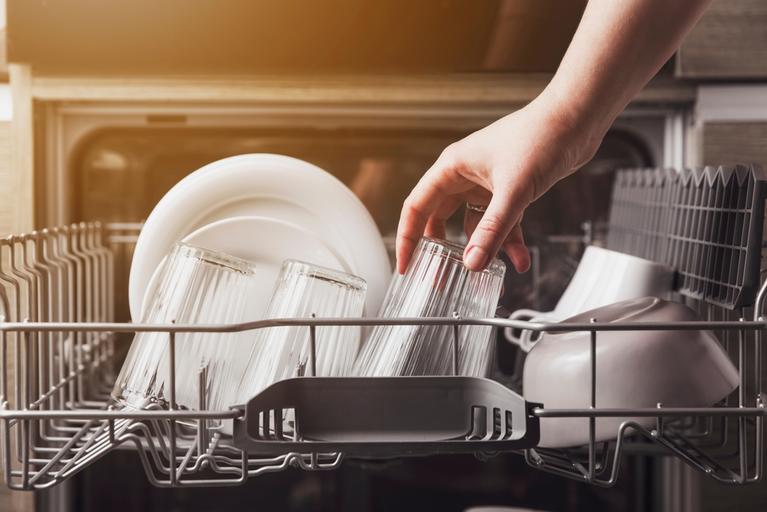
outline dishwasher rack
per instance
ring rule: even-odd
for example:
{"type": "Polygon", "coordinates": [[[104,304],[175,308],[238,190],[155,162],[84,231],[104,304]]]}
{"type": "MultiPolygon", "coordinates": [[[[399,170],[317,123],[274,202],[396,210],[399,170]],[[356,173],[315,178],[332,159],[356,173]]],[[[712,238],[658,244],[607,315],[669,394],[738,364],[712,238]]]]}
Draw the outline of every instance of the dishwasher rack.
{"type": "Polygon", "coordinates": [[[752,313],[744,308],[732,313],[707,304],[696,304],[705,321],[676,323],[552,324],[496,319],[429,318],[413,319],[277,319],[233,325],[150,325],[113,322],[115,249],[131,242],[132,225],[87,223],[33,232],[0,240],[0,406],[0,462],[6,485],[14,489],[31,490],[51,487],[77,473],[114,449],[131,447],[140,459],[151,484],[164,487],[236,485],[261,474],[297,467],[307,471],[336,469],[345,458],[385,458],[448,453],[472,453],[483,459],[504,451],[519,454],[534,468],[605,487],[616,483],[623,457],[631,452],[675,456],[717,481],[743,485],[763,478],[764,405],[762,359],[763,313],[767,284],[763,285],[752,313]],[[579,409],[550,409],[530,402],[493,380],[464,377],[333,378],[305,376],[276,383],[246,403],[224,411],[206,408],[206,370],[199,370],[199,410],[182,410],[175,407],[175,385],[170,386],[169,409],[119,410],[110,401],[117,336],[143,331],[165,332],[168,336],[170,382],[175,383],[175,335],[180,332],[218,332],[249,331],[281,325],[305,325],[315,359],[318,348],[314,342],[317,330],[330,325],[368,326],[388,323],[451,325],[456,341],[461,328],[472,324],[553,332],[582,331],[591,332],[591,407],[579,409]],[[740,387],[725,402],[712,407],[689,408],[605,409],[594,401],[597,335],[606,330],[697,330],[713,329],[740,369],[740,387]],[[566,450],[537,448],[539,418],[588,418],[590,441],[586,446],[566,450]],[[656,427],[648,429],[629,419],[622,423],[613,442],[597,443],[593,428],[598,417],[654,417],[656,427]],[[274,420],[292,409],[296,422],[289,430],[274,420]],[[221,433],[220,421],[234,422],[234,437],[221,433]]]}

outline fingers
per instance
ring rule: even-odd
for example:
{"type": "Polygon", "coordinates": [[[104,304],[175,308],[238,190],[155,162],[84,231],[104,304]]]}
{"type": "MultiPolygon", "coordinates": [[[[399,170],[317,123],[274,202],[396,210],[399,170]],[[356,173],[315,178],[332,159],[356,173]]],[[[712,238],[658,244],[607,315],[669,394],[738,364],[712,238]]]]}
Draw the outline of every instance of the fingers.
{"type": "Polygon", "coordinates": [[[425,231],[425,236],[431,238],[442,239],[446,239],[446,229],[444,221],[439,221],[432,216],[427,223],[425,231]]]}
{"type": "Polygon", "coordinates": [[[464,230],[469,240],[482,217],[482,214],[478,212],[472,210],[466,209],[464,213],[464,230]]]}
{"type": "MultiPolygon", "coordinates": [[[[509,257],[516,271],[520,273],[523,273],[530,269],[531,259],[524,238],[521,224],[517,224],[513,228],[502,244],[502,248],[509,257]]],[[[470,239],[482,217],[482,214],[470,210],[466,210],[464,220],[464,229],[467,235],[470,239]]]]}
{"type": "Polygon", "coordinates": [[[442,203],[437,209],[429,218],[426,225],[425,234],[427,237],[444,239],[446,236],[445,225],[448,218],[458,209],[462,202],[457,196],[449,196],[444,199],[442,203]]]}
{"type": "Polygon", "coordinates": [[[404,273],[414,250],[424,231],[432,212],[438,207],[441,202],[438,189],[430,183],[425,183],[422,178],[404,202],[397,230],[396,247],[397,269],[400,274],[404,273]]]}
{"type": "MultiPolygon", "coordinates": [[[[479,271],[486,267],[491,258],[495,256],[512,232],[512,228],[518,225],[525,206],[524,199],[520,192],[512,188],[495,190],[489,205],[471,234],[469,243],[464,253],[464,263],[470,270],[479,271]]],[[[510,246],[514,246],[512,254],[525,269],[524,242],[522,237],[521,228],[510,241],[510,246]]],[[[516,268],[517,268],[517,261],[513,260],[516,268]]]]}
{"type": "MultiPolygon", "coordinates": [[[[467,199],[479,198],[478,204],[484,204],[490,193],[486,185],[465,177],[461,171],[460,159],[456,159],[453,151],[446,150],[420,180],[404,203],[398,226],[396,242],[397,272],[403,274],[422,235],[445,238],[445,221],[467,199]]],[[[468,269],[478,271],[484,269],[503,246],[518,271],[526,271],[530,264],[530,260],[519,225],[522,214],[530,199],[524,195],[524,183],[521,179],[518,183],[508,183],[493,190],[487,209],[482,215],[472,212],[467,214],[465,225],[470,240],[464,253],[464,263],[468,269]]]]}
{"type": "Polygon", "coordinates": [[[523,273],[530,269],[531,261],[530,255],[525,243],[521,225],[517,224],[512,230],[510,234],[504,242],[502,247],[504,251],[509,257],[517,272],[523,273]]]}
{"type": "Polygon", "coordinates": [[[444,236],[444,220],[455,211],[460,203],[457,199],[450,197],[457,192],[462,192],[466,182],[452,172],[455,166],[447,155],[447,149],[418,182],[404,203],[397,230],[396,247],[397,269],[400,274],[405,272],[416,246],[429,224],[429,229],[444,236]],[[429,222],[434,215],[434,221],[429,222]]]}
{"type": "MultiPolygon", "coordinates": [[[[482,213],[467,208],[464,213],[464,230],[468,238],[470,238],[482,217],[482,213]]],[[[486,205],[490,202],[492,195],[489,191],[478,187],[467,194],[465,199],[467,203],[478,205],[486,205]]]]}

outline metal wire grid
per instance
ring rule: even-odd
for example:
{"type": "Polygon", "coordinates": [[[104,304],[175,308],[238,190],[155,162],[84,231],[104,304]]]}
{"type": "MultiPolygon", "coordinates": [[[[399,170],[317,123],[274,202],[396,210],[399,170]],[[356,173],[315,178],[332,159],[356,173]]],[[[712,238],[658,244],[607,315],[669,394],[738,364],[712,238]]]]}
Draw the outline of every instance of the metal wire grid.
{"type": "MultiPolygon", "coordinates": [[[[763,472],[764,398],[762,384],[762,333],[766,325],[761,316],[766,291],[763,287],[750,322],[743,310],[740,319],[715,306],[699,304],[706,321],[656,324],[548,324],[496,319],[308,319],[274,320],[227,326],[140,325],[110,322],[111,259],[100,240],[104,230],[97,224],[85,224],[3,239],[1,246],[0,278],[3,310],[10,315],[0,322],[0,399],[0,446],[6,484],[13,489],[41,489],[57,484],[121,444],[134,447],[151,482],[161,487],[237,485],[256,475],[295,466],[307,470],[335,469],[342,461],[342,453],[311,453],[308,441],[306,453],[294,452],[274,457],[251,456],[220,433],[213,420],[235,419],[258,423],[261,419],[243,417],[244,409],[208,411],[204,392],[200,392],[198,411],[178,410],[175,404],[175,334],[179,332],[230,332],[284,325],[305,325],[310,336],[325,325],[371,326],[384,323],[453,325],[456,332],[465,325],[486,325],[554,332],[591,331],[591,408],[559,410],[537,407],[532,412],[539,418],[570,417],[589,418],[591,441],[584,447],[568,450],[523,449],[522,453],[533,467],[604,487],[616,483],[623,456],[633,451],[672,454],[720,482],[745,484],[761,479],[763,472]],[[721,405],[703,408],[605,409],[595,403],[597,333],[608,330],[669,330],[713,329],[738,361],[742,383],[737,392],[721,405]],[[114,376],[111,366],[115,334],[155,331],[168,333],[171,379],[170,410],[127,411],[111,409],[107,396],[114,376]],[[608,416],[625,418],[654,417],[656,426],[650,430],[627,418],[616,434],[616,441],[598,444],[594,439],[595,418],[608,416]]],[[[205,390],[205,370],[200,371],[200,389],[205,390]]]]}
{"type": "Polygon", "coordinates": [[[739,388],[717,406],[698,408],[665,408],[660,402],[655,409],[634,409],[614,410],[600,409],[594,400],[597,330],[591,330],[591,409],[537,410],[538,417],[589,417],[590,441],[586,446],[563,450],[529,449],[524,453],[528,464],[551,473],[608,488],[617,482],[623,456],[627,454],[666,455],[676,456],[690,466],[717,481],[726,484],[746,484],[758,481],[763,477],[765,396],[763,391],[764,377],[762,368],[765,321],[762,315],[767,287],[766,282],[760,290],[752,321],[746,321],[748,310],[742,309],[735,313],[700,301],[686,300],[705,320],[694,323],[686,322],[660,325],[642,324],[627,325],[627,330],[635,331],[661,329],[686,330],[699,328],[713,330],[737,365],[740,375],[739,388]],[[619,417],[627,419],[620,425],[615,441],[595,443],[593,433],[595,419],[601,417],[619,417]],[[647,428],[634,421],[639,417],[654,417],[655,428],[647,428]]]}
{"type": "Polygon", "coordinates": [[[658,169],[627,170],[616,173],[607,243],[608,248],[667,264],[676,270],[678,274],[677,290],[685,296],[732,309],[753,303],[759,281],[759,277],[765,193],[765,175],[759,166],[735,165],[682,170],[658,169]]]}
{"type": "MultiPolygon", "coordinates": [[[[521,327],[548,332],[591,331],[591,407],[582,409],[533,409],[538,418],[589,418],[591,439],[587,446],[571,450],[547,450],[531,448],[524,451],[528,463],[536,468],[602,486],[611,486],[617,481],[622,457],[634,447],[648,447],[636,442],[636,433],[720,482],[745,484],[759,480],[763,473],[764,396],[762,391],[761,346],[765,321],[710,321],[673,323],[571,324],[541,324],[493,319],[452,319],[439,318],[387,320],[313,319],[274,320],[227,326],[137,325],[102,323],[57,324],[53,323],[6,323],[1,326],[4,346],[11,332],[29,345],[32,335],[72,330],[94,333],[152,331],[167,332],[172,366],[176,332],[232,332],[284,325],[303,325],[314,330],[330,325],[373,325],[387,321],[403,324],[483,325],[521,327]],[[732,333],[741,373],[741,384],[736,397],[716,407],[686,408],[639,408],[611,409],[599,408],[595,401],[597,333],[609,330],[692,330],[704,328],[732,333]],[[614,442],[600,444],[593,440],[596,417],[655,417],[656,427],[650,430],[629,419],[622,423],[614,442]],[[732,421],[735,429],[734,438],[730,433],[732,421]],[[755,363],[749,370],[749,358],[755,363]]],[[[0,412],[3,461],[7,484],[16,489],[42,488],[53,485],[87,466],[98,457],[123,443],[133,443],[151,482],[158,486],[227,485],[240,484],[250,477],[294,465],[309,470],[334,468],[342,461],[342,454],[289,454],[268,458],[248,456],[209,424],[210,420],[241,418],[249,422],[262,422],[261,418],[243,418],[243,409],[186,411],[171,406],[169,410],[125,411],[82,406],[63,410],[32,408],[13,410],[5,408],[0,412]],[[16,459],[22,467],[13,469],[14,438],[16,459]]],[[[175,371],[171,373],[170,404],[174,404],[175,371]]],[[[200,394],[200,405],[204,406],[204,394],[200,394]]],[[[200,389],[205,389],[203,371],[200,389]]],[[[308,453],[312,441],[306,440],[308,453]]]]}
{"type": "MultiPolygon", "coordinates": [[[[105,229],[100,223],[82,223],[0,239],[0,443],[5,484],[14,489],[42,489],[62,481],[121,444],[134,445],[151,482],[159,486],[239,484],[255,474],[283,469],[290,465],[314,470],[338,466],[342,456],[289,454],[266,458],[249,457],[206,424],[211,420],[238,417],[239,411],[205,411],[203,395],[199,413],[178,411],[115,411],[108,402],[113,379],[114,334],[136,332],[127,324],[112,324],[114,307],[114,252],[125,258],[125,249],[135,242],[136,224],[114,224],[105,229]],[[110,330],[91,328],[106,324],[117,328],[110,330]],[[185,425],[197,422],[197,429],[185,425]],[[206,472],[217,475],[206,479],[206,472]]],[[[201,389],[205,389],[205,373],[201,371],[201,389]]]]}
{"type": "Polygon", "coordinates": [[[654,261],[661,261],[666,251],[667,239],[664,235],[664,227],[668,221],[668,207],[672,187],[678,177],[678,173],[672,169],[637,169],[616,172],[612,195],[607,244],[608,248],[654,261]]]}

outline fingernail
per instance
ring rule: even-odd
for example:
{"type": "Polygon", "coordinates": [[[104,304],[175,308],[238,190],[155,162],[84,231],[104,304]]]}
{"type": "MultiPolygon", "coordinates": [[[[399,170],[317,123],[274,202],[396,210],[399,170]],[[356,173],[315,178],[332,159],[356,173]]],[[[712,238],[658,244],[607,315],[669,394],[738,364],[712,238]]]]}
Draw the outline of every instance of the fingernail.
{"type": "Polygon", "coordinates": [[[464,259],[465,266],[472,270],[479,270],[483,268],[486,258],[487,253],[484,249],[478,246],[475,246],[470,248],[464,259]]]}

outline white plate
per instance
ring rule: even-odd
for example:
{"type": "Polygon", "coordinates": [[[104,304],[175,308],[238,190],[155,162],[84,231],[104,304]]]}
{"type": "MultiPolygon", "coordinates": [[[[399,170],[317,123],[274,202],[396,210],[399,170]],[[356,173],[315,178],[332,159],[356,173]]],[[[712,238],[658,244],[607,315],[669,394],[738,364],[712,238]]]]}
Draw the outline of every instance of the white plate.
{"type": "Polygon", "coordinates": [[[356,196],[335,177],[314,165],[291,157],[269,154],[250,154],[226,158],[207,165],[187,176],[173,187],[158,203],[147,219],[137,241],[132,262],[129,285],[129,298],[132,317],[138,320],[150,278],[174,244],[201,227],[223,219],[238,216],[262,216],[289,222],[315,235],[349,264],[349,273],[358,275],[367,281],[366,313],[375,315],[383,299],[391,274],[390,264],[382,238],[370,214],[356,196]]]}
{"type": "MultiPolygon", "coordinates": [[[[250,308],[253,320],[263,318],[275,283],[283,262],[288,259],[296,259],[340,271],[350,272],[349,266],[344,259],[317,237],[296,225],[280,220],[254,216],[243,216],[224,219],[207,225],[184,237],[183,242],[199,247],[224,253],[256,263],[255,278],[261,291],[250,308]]],[[[164,259],[162,263],[154,272],[147,287],[143,304],[146,305],[156,284],[164,259]]]]}

